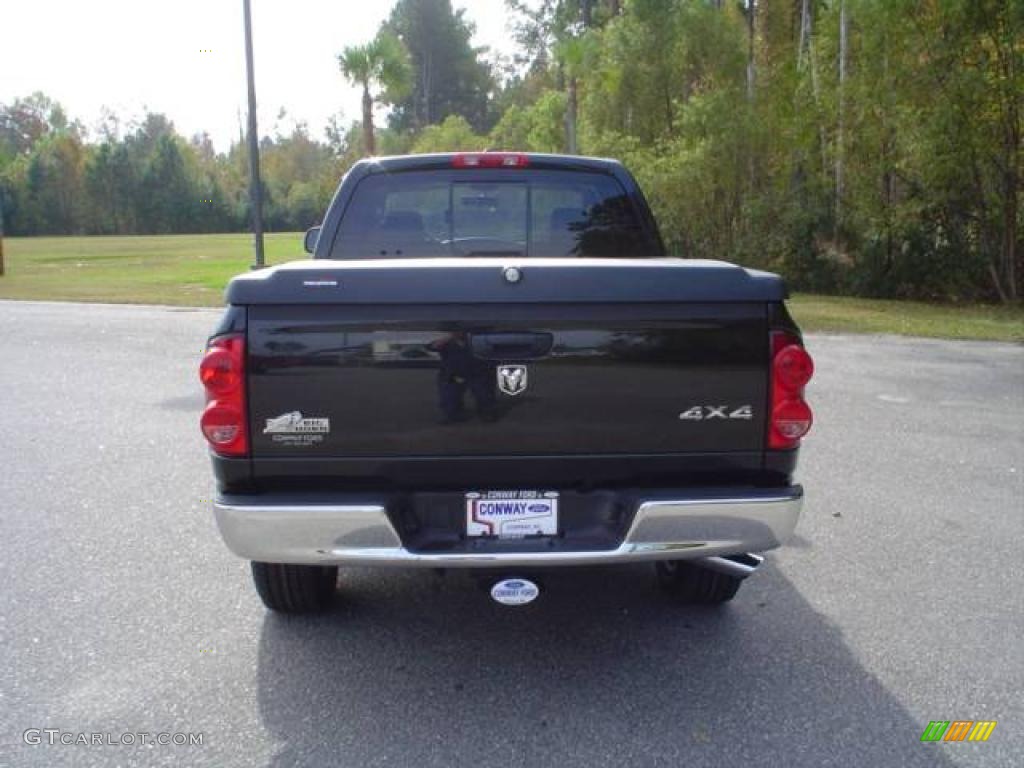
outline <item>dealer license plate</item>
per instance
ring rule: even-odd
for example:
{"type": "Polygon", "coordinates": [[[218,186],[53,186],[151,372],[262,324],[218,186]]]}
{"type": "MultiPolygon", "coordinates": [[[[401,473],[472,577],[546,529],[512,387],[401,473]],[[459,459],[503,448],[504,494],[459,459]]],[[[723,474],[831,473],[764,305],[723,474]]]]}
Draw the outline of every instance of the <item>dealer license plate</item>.
{"type": "Polygon", "coordinates": [[[466,493],[467,533],[469,537],[493,536],[500,538],[518,538],[537,535],[557,536],[558,528],[558,493],[553,491],[491,491],[466,493]]]}

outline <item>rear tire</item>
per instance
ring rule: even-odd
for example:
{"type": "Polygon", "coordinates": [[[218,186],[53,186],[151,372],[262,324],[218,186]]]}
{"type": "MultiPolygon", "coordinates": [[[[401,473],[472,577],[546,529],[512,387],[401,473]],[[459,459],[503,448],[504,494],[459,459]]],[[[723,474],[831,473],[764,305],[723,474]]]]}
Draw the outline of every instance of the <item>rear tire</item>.
{"type": "Polygon", "coordinates": [[[265,606],[272,611],[291,614],[319,612],[329,605],[335,592],[338,570],[337,566],[318,566],[268,563],[252,561],[251,565],[253,578],[256,589],[265,606]]]}
{"type": "Polygon", "coordinates": [[[659,586],[681,602],[692,604],[714,605],[727,602],[735,596],[744,579],[739,578],[681,561],[662,561],[655,564],[659,586]]]}

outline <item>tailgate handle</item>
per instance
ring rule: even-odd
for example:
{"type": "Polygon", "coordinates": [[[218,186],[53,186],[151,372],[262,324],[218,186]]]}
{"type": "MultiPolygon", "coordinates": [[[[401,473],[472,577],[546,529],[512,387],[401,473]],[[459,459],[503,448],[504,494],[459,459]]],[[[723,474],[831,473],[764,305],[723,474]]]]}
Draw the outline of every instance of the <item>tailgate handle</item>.
{"type": "Polygon", "coordinates": [[[541,358],[549,353],[553,345],[553,334],[539,332],[517,333],[504,333],[473,334],[471,338],[472,354],[479,359],[492,360],[520,360],[541,358]]]}

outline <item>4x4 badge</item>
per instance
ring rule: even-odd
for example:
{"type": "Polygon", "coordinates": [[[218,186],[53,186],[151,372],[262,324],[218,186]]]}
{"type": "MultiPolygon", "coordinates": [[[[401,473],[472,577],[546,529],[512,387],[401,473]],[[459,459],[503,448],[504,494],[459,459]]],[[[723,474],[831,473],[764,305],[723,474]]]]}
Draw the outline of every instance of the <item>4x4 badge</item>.
{"type": "Polygon", "coordinates": [[[733,406],[729,405],[707,405],[705,406],[694,406],[679,414],[679,420],[706,421],[715,419],[732,420],[753,420],[752,405],[733,406]]]}
{"type": "Polygon", "coordinates": [[[513,396],[520,394],[526,389],[528,381],[528,373],[526,365],[502,365],[497,368],[498,387],[504,393],[513,396]]]}

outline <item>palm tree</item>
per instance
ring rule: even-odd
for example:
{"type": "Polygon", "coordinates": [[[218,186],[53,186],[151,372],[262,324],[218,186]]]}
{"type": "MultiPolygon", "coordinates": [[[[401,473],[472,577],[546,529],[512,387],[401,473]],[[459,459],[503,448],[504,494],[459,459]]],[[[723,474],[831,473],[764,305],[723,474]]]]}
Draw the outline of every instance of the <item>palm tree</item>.
{"type": "Polygon", "coordinates": [[[373,107],[375,102],[394,103],[402,99],[407,94],[411,78],[411,69],[408,52],[400,39],[389,33],[381,31],[375,39],[364,45],[346,47],[338,58],[342,73],[350,82],[363,88],[362,103],[364,144],[367,155],[374,155],[376,151],[373,121],[373,107]],[[371,88],[380,90],[375,94],[371,93],[371,88]]]}

